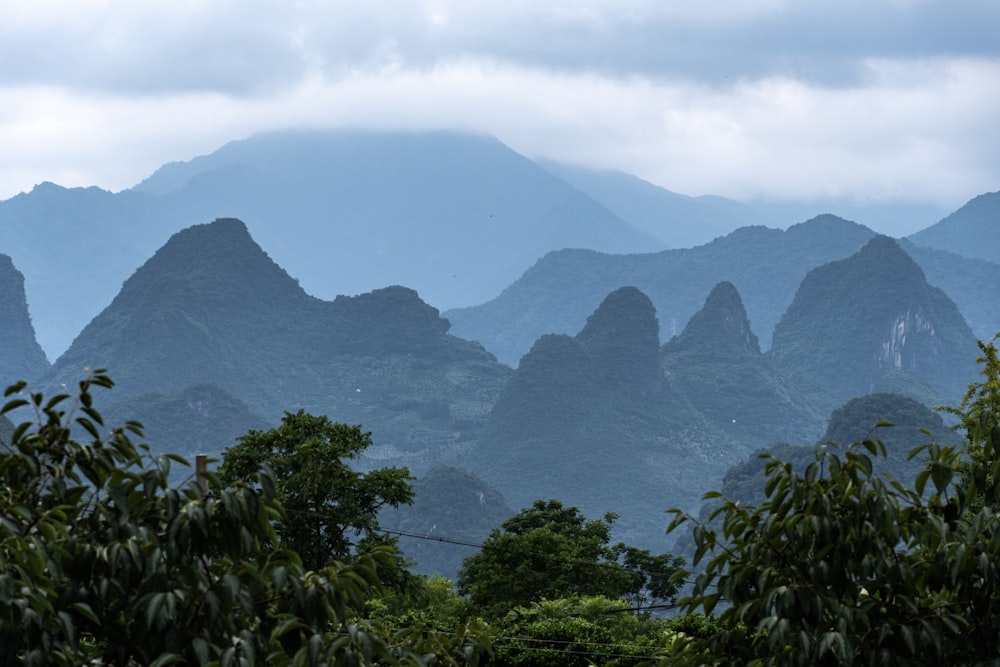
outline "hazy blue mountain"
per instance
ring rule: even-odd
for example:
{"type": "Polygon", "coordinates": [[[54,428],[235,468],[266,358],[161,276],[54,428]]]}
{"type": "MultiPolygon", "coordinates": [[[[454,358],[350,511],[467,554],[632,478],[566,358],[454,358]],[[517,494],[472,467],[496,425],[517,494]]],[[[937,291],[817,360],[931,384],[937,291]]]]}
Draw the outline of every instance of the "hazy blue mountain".
{"type": "Polygon", "coordinates": [[[43,351],[37,342],[27,306],[23,276],[15,267],[9,256],[0,254],[0,388],[6,388],[9,384],[21,380],[31,381],[39,378],[48,370],[49,364],[43,351]]]}
{"type": "Polygon", "coordinates": [[[976,380],[975,358],[977,354],[976,339],[955,305],[942,290],[928,284],[920,267],[890,237],[876,236],[853,256],[818,267],[805,276],[794,300],[775,329],[769,360],[793,385],[816,402],[820,410],[831,410],[849,399],[869,393],[887,391],[908,395],[928,404],[957,402],[969,382],[976,380]]]}
{"type": "Polygon", "coordinates": [[[69,189],[43,182],[30,192],[0,202],[0,251],[9,254],[25,276],[25,290],[38,341],[51,359],[55,359],[66,350],[73,339],[94,316],[113,299],[128,276],[178,229],[205,219],[187,221],[174,215],[153,196],[128,192],[113,194],[95,187],[69,189]]]}
{"type": "MultiPolygon", "coordinates": [[[[896,394],[876,393],[850,400],[831,414],[827,429],[817,443],[822,444],[836,443],[839,447],[832,450],[841,452],[852,443],[871,438],[880,440],[886,448],[886,457],[872,457],[878,473],[887,473],[904,484],[911,484],[923,465],[919,456],[909,460],[911,450],[933,441],[944,444],[957,443],[957,435],[945,425],[940,415],[924,405],[910,398],[896,394]],[[881,421],[890,422],[892,427],[874,427],[881,421]],[[922,428],[931,431],[930,437],[923,433],[922,428]]],[[[764,500],[764,470],[765,460],[760,457],[760,453],[768,453],[790,462],[801,472],[807,465],[815,460],[815,446],[780,445],[756,452],[745,461],[730,468],[725,475],[721,489],[726,497],[750,504],[758,504],[764,500]]]]}
{"type": "Polygon", "coordinates": [[[612,252],[631,252],[657,250],[663,246],[559,178],[490,137],[453,133],[396,133],[300,131],[260,135],[227,144],[212,154],[164,166],[133,189],[114,194],[95,188],[66,189],[48,183],[0,204],[0,251],[11,256],[25,275],[28,300],[41,344],[53,359],[64,351],[75,336],[113,298],[129,275],[176,231],[223,216],[243,219],[257,240],[315,296],[330,300],[341,294],[359,294],[391,284],[403,284],[417,290],[425,301],[441,308],[478,304],[495,295],[549,250],[573,246],[612,252]]]}
{"type": "Polygon", "coordinates": [[[874,233],[867,228],[832,216],[821,216],[782,231],[763,227],[744,227],[700,247],[645,254],[613,255],[581,250],[565,250],[549,253],[496,298],[479,306],[446,311],[455,334],[481,343],[503,361],[514,365],[538,337],[547,333],[577,332],[606,294],[622,285],[635,285],[653,301],[666,339],[680,331],[691,316],[701,308],[706,295],[721,281],[729,281],[740,291],[750,320],[765,349],[769,346],[771,332],[792,299],[801,280],[811,268],[856,252],[874,233]]]}
{"type": "Polygon", "coordinates": [[[436,574],[455,580],[464,558],[476,553],[477,548],[489,535],[491,531],[515,513],[506,503],[501,492],[471,472],[445,465],[435,465],[413,482],[414,500],[412,505],[384,509],[380,514],[380,524],[384,529],[420,535],[424,537],[399,536],[399,544],[408,559],[414,561],[413,572],[431,575],[436,574]]]}
{"type": "Polygon", "coordinates": [[[484,421],[510,372],[479,346],[447,334],[449,323],[408,288],[394,287],[326,302],[310,296],[256,244],[240,220],[224,219],[178,232],[126,282],[118,296],[80,335],[52,368],[49,384],[76,382],[87,367],[106,367],[117,384],[110,400],[118,402],[157,393],[169,400],[194,385],[209,383],[245,404],[248,412],[275,424],[284,411],[304,410],[371,429],[379,446],[372,455],[401,458],[403,463],[421,467],[472,434],[484,421]]]}
{"type": "Polygon", "coordinates": [[[990,340],[1000,329],[1000,277],[1000,263],[967,257],[947,251],[916,245],[907,239],[900,239],[899,244],[923,270],[928,283],[942,289],[956,304],[975,335],[982,340],[990,340]]]}
{"type": "MultiPolygon", "coordinates": [[[[122,424],[128,419],[142,422],[145,441],[154,453],[174,453],[186,457],[193,467],[195,456],[202,453],[216,455],[251,429],[266,430],[276,426],[278,421],[269,421],[252,412],[247,405],[228,392],[212,384],[191,385],[175,394],[145,394],[118,402],[102,412],[106,423],[111,426],[122,424]]],[[[178,466],[178,474],[190,474],[193,470],[178,466]]]]}
{"type": "Polygon", "coordinates": [[[441,308],[480,303],[501,290],[540,256],[553,248],[582,247],[612,252],[647,251],[658,244],[549,172],[490,137],[452,133],[302,132],[267,133],[228,144],[210,155],[164,167],[134,188],[138,191],[158,194],[178,208],[208,218],[224,213],[244,219],[256,239],[314,295],[330,300],[339,294],[358,294],[389,284],[404,284],[417,290],[424,300],[441,308]]]}
{"type": "Polygon", "coordinates": [[[721,281],[710,293],[703,308],[694,315],[680,334],[669,341],[662,348],[663,367],[671,384],[679,390],[689,402],[716,426],[752,448],[764,447],[780,441],[803,443],[813,442],[822,429],[824,420],[810,404],[809,399],[788,385],[782,376],[767,364],[749,322],[739,293],[731,283],[721,281]]]}
{"type": "Polygon", "coordinates": [[[742,458],[749,449],[704,419],[665,378],[660,367],[657,316],[649,299],[633,286],[611,292],[588,319],[578,335],[544,335],[531,348],[498,399],[481,438],[461,464],[501,490],[511,507],[526,507],[536,499],[557,498],[578,507],[590,517],[612,511],[619,515],[618,532],[620,539],[652,548],[664,548],[656,542],[663,536],[666,521],[663,511],[672,506],[691,507],[729,462],[742,458]]]}
{"type": "Polygon", "coordinates": [[[743,226],[764,224],[770,222],[754,208],[726,198],[714,196],[693,197],[669,191],[630,174],[618,171],[590,169],[542,160],[543,167],[602,204],[621,218],[657,240],[668,248],[687,248],[703,244],[743,226]]]}
{"type": "Polygon", "coordinates": [[[947,209],[929,202],[858,202],[842,199],[786,200],[761,198],[745,201],[739,201],[712,195],[691,196],[675,193],[630,174],[612,170],[592,169],[542,160],[541,165],[606,206],[620,217],[664,242],[670,248],[691,247],[702,244],[742,226],[759,225],[784,228],[823,213],[827,213],[858,222],[887,235],[900,236],[935,223],[948,213],[947,209]]]}
{"type": "MultiPolygon", "coordinates": [[[[874,470],[880,475],[888,475],[906,485],[911,485],[923,465],[920,457],[908,458],[912,450],[933,440],[941,444],[956,443],[956,433],[947,427],[938,413],[910,398],[896,394],[878,393],[852,399],[832,412],[825,433],[815,442],[831,446],[831,451],[841,454],[850,443],[876,437],[885,445],[886,457],[872,456],[874,470]],[[874,428],[880,421],[887,421],[894,426],[874,428]],[[930,430],[930,438],[921,430],[930,430]]],[[[792,464],[795,470],[801,474],[809,464],[816,460],[816,445],[779,443],[756,451],[726,470],[717,488],[726,498],[748,505],[759,506],[765,499],[765,467],[770,456],[792,464]]],[[[690,554],[694,549],[689,530],[677,539],[677,552],[690,554]]],[[[704,502],[697,516],[702,523],[709,523],[711,513],[718,505],[718,501],[704,502]]]]}
{"type": "MultiPolygon", "coordinates": [[[[732,282],[739,291],[763,350],[770,348],[772,331],[791,301],[800,282],[810,269],[855,253],[875,235],[869,228],[831,215],[821,215],[783,231],[759,226],[744,227],[702,246],[643,254],[617,255],[570,249],[548,253],[498,296],[479,306],[445,311],[456,335],[478,341],[505,363],[514,365],[538,337],[547,333],[570,333],[578,330],[606,293],[623,284],[635,285],[652,299],[661,321],[664,340],[679,332],[685,322],[700,308],[705,295],[720,281],[732,282]]],[[[998,300],[1000,264],[964,258],[950,253],[907,244],[931,284],[942,288],[957,302],[979,338],[988,339],[1000,329],[1000,309],[993,307],[998,300]]]]}
{"type": "Polygon", "coordinates": [[[782,228],[824,213],[851,220],[889,236],[898,237],[933,224],[949,213],[949,209],[935,203],[911,201],[859,202],[844,198],[801,200],[775,200],[760,198],[744,202],[745,206],[756,212],[767,225],[782,228]]]}
{"type": "Polygon", "coordinates": [[[992,262],[1000,262],[1000,191],[977,196],[958,209],[935,224],[909,236],[909,240],[919,245],[945,250],[968,257],[983,259],[992,262]]]}

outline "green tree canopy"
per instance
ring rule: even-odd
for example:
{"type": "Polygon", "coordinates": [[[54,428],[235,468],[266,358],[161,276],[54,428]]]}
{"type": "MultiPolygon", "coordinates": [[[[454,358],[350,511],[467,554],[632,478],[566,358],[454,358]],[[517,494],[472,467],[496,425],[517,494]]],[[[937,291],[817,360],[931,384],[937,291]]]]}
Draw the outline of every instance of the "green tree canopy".
{"type": "MultiPolygon", "coordinates": [[[[885,454],[884,446],[875,438],[856,443],[839,452],[824,446],[817,447],[815,459],[800,475],[789,463],[773,458],[767,462],[766,499],[756,508],[725,499],[715,514],[722,518],[721,530],[695,526],[695,564],[703,562],[705,570],[696,578],[691,596],[682,601],[687,609],[711,610],[721,601],[727,605],[720,615],[721,631],[711,637],[677,641],[670,664],[840,665],[995,664],[1000,658],[1000,484],[1000,435],[990,414],[1000,397],[1000,369],[994,344],[984,345],[985,382],[973,384],[958,412],[967,435],[966,447],[943,446],[933,442],[913,452],[927,458],[927,466],[909,486],[874,475],[872,457],[885,454]]],[[[671,529],[689,519],[679,510],[671,529]]]]}
{"type": "Polygon", "coordinates": [[[274,529],[285,517],[276,493],[276,481],[266,469],[246,482],[223,486],[215,475],[207,475],[207,494],[195,481],[174,489],[167,481],[171,465],[185,462],[172,454],[151,458],[147,447],[132,442],[142,431],[135,422],[108,431],[94,405],[92,389],[113,384],[100,370],[80,383],[76,398],[29,393],[24,382],[8,388],[0,416],[20,409],[33,411],[37,420],[18,424],[0,453],[0,665],[161,665],[177,663],[218,665],[395,664],[406,661],[462,663],[479,655],[477,639],[466,634],[441,636],[414,627],[373,632],[357,619],[387,557],[382,551],[357,556],[353,562],[306,571],[299,556],[277,541],[274,529]]]}
{"type": "Polygon", "coordinates": [[[333,560],[348,558],[361,537],[370,536],[378,529],[378,512],[383,507],[412,502],[413,495],[408,471],[404,468],[383,468],[364,473],[353,470],[347,461],[357,460],[372,443],[371,434],[353,426],[332,422],[327,416],[313,416],[300,410],[296,413],[286,412],[279,427],[268,431],[251,431],[225,450],[219,474],[224,483],[252,480],[265,466],[273,471],[276,495],[285,508],[286,516],[277,526],[277,534],[283,544],[299,553],[306,567],[319,568],[333,560]]]}
{"type": "Polygon", "coordinates": [[[611,544],[611,531],[615,516],[609,513],[601,520],[589,520],[575,507],[565,507],[559,500],[539,501],[507,520],[487,538],[481,551],[465,560],[458,578],[458,588],[486,618],[498,618],[515,606],[525,606],[534,601],[574,596],[600,595],[617,598],[641,595],[647,586],[661,596],[670,597],[676,591],[668,581],[678,564],[672,557],[656,557],[622,544],[611,544]],[[626,569],[619,560],[624,556],[635,566],[634,570],[626,569]]]}

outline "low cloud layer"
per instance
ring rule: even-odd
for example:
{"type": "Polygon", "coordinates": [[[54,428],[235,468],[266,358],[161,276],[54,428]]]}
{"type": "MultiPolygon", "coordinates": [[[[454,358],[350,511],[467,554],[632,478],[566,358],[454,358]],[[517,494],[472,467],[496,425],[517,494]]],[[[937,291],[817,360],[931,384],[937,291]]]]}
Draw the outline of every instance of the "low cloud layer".
{"type": "Polygon", "coordinates": [[[954,207],[976,194],[1000,188],[1000,46],[994,34],[1000,15],[997,2],[908,0],[789,3],[772,0],[743,0],[727,3],[644,0],[609,2],[393,2],[171,2],[61,1],[8,6],[0,30],[0,61],[18,65],[0,70],[0,199],[44,181],[119,189],[135,184],[165,161],[187,159],[254,132],[291,127],[452,128],[491,134],[527,155],[629,171],[679,193],[799,199],[838,197],[862,201],[930,201],[954,207]]]}

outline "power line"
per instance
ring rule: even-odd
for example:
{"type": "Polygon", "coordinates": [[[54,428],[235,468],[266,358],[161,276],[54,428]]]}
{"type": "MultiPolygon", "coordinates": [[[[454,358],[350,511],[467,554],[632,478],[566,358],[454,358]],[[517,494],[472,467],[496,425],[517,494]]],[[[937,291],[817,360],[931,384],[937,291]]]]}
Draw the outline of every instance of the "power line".
{"type": "MultiPolygon", "coordinates": [[[[377,527],[370,530],[377,532],[400,536],[468,547],[483,550],[503,551],[507,550],[504,546],[470,542],[441,536],[435,536],[392,528],[377,527]]],[[[603,568],[634,575],[645,576],[643,571],[626,567],[619,563],[608,561],[595,561],[567,558],[550,553],[533,551],[520,551],[521,554],[538,557],[561,563],[591,567],[603,568]]],[[[328,519],[333,519],[333,516],[314,511],[286,509],[286,512],[328,519]]]]}

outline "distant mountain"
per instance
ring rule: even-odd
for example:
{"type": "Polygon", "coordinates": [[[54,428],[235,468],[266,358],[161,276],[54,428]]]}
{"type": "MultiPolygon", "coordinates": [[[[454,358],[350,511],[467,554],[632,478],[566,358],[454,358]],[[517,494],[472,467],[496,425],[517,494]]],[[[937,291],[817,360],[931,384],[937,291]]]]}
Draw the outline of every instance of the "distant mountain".
{"type": "Polygon", "coordinates": [[[730,282],[720,282],[710,293],[703,308],[693,316],[681,334],[668,341],[662,348],[663,365],[670,383],[682,391],[685,399],[717,426],[753,448],[769,446],[778,441],[812,442],[822,429],[823,420],[806,397],[788,385],[781,375],[767,364],[746,315],[739,293],[730,282]]]}
{"type": "Polygon", "coordinates": [[[917,245],[906,239],[900,239],[899,244],[923,270],[928,283],[942,289],[956,304],[975,335],[982,340],[990,340],[1000,329],[1000,284],[1000,257],[993,261],[971,258],[946,251],[917,245]]]}
{"type": "Polygon", "coordinates": [[[675,193],[630,174],[612,170],[592,169],[542,160],[541,164],[558,176],[604,205],[623,219],[660,240],[669,248],[685,248],[703,244],[743,226],[761,225],[784,228],[823,213],[856,221],[881,233],[893,236],[904,235],[941,219],[949,210],[928,202],[874,202],[860,203],[844,199],[776,200],[757,198],[747,201],[738,201],[713,195],[691,196],[675,193]]]}
{"type": "Polygon", "coordinates": [[[179,231],[125,283],[119,295],[78,337],[48,375],[49,384],[76,382],[87,367],[106,367],[117,384],[110,398],[118,402],[160,393],[156,402],[167,408],[172,400],[182,413],[193,385],[213,384],[219,390],[211,400],[225,407],[230,399],[238,399],[247,418],[276,424],[284,411],[304,410],[350,424],[361,423],[375,434],[374,456],[390,456],[410,465],[423,466],[463,438],[468,438],[483,423],[510,371],[477,345],[448,335],[448,322],[408,288],[392,287],[355,297],[341,297],[330,303],[310,296],[256,244],[240,220],[224,219],[179,231]]]}
{"type": "MultiPolygon", "coordinates": [[[[839,455],[852,443],[871,438],[879,439],[885,447],[886,457],[871,456],[876,475],[887,475],[905,485],[911,485],[923,465],[921,457],[908,458],[912,450],[933,440],[942,444],[955,443],[957,434],[946,426],[939,414],[915,400],[897,394],[877,393],[853,399],[833,411],[829,419],[827,429],[817,441],[839,455]],[[889,422],[893,426],[875,428],[876,423],[889,422]],[[930,437],[921,430],[930,430],[930,437]]],[[[803,474],[807,466],[816,461],[816,445],[781,443],[752,452],[746,460],[733,464],[725,473],[718,488],[725,498],[747,505],[758,506],[765,501],[765,467],[770,456],[791,463],[796,472],[803,474]]],[[[677,552],[688,554],[694,549],[689,530],[677,538],[677,552]]],[[[703,504],[698,514],[699,520],[707,524],[719,501],[708,501],[703,504]]]]}
{"type": "Polygon", "coordinates": [[[417,290],[424,300],[442,309],[480,303],[500,292],[545,252],[569,246],[611,252],[647,252],[663,246],[551,173],[490,137],[453,133],[299,131],[264,134],[228,144],[209,155],[166,165],[134,188],[115,194],[92,188],[65,189],[48,183],[0,204],[0,251],[10,255],[25,274],[28,299],[42,345],[53,359],[66,349],[74,337],[114,296],[128,276],[175,232],[197,223],[222,217],[239,217],[279,263],[299,279],[308,293],[327,300],[401,283],[417,290]]]}
{"type": "Polygon", "coordinates": [[[700,309],[706,296],[719,281],[732,282],[742,296],[750,319],[766,350],[769,345],[771,332],[792,299],[800,281],[811,268],[856,252],[874,233],[867,228],[832,216],[821,216],[782,231],[763,227],[744,227],[703,246],[636,255],[608,255],[584,250],[565,250],[549,253],[496,298],[479,306],[446,311],[455,334],[481,343],[501,360],[514,365],[538,337],[547,333],[578,332],[587,316],[609,292],[623,285],[633,285],[649,296],[655,306],[666,338],[678,333],[688,319],[700,309]]]}
{"type": "Polygon", "coordinates": [[[777,326],[768,359],[800,391],[814,399],[821,410],[828,411],[854,397],[882,391],[906,394],[928,404],[958,401],[968,383],[976,379],[976,339],[956,307],[943,291],[928,284],[920,268],[893,239],[879,235],[867,243],[856,255],[813,269],[803,280],[791,305],[777,326]]]}
{"type": "MultiPolygon", "coordinates": [[[[117,403],[102,412],[106,423],[114,427],[130,419],[142,422],[145,439],[154,454],[173,453],[186,457],[193,467],[195,456],[202,453],[217,455],[225,448],[235,444],[237,438],[252,430],[267,430],[277,426],[277,421],[269,421],[255,414],[241,401],[213,384],[199,384],[187,387],[173,395],[151,394],[140,395],[117,403]]],[[[194,469],[178,469],[177,473],[190,474],[194,469]]]]}
{"type": "Polygon", "coordinates": [[[28,304],[39,343],[53,361],[65,351],[74,338],[93,317],[115,297],[126,278],[176,231],[190,224],[213,218],[219,214],[189,221],[175,215],[157,197],[131,192],[115,194],[94,187],[69,189],[43,182],[28,193],[0,202],[0,251],[9,254],[24,274],[28,304]]]}
{"type": "Polygon", "coordinates": [[[384,509],[380,514],[380,524],[387,530],[412,534],[399,537],[399,544],[407,558],[414,561],[413,572],[430,575],[436,574],[455,580],[464,559],[476,553],[480,544],[505,520],[514,514],[499,491],[471,472],[445,465],[435,465],[413,482],[414,500],[412,505],[384,509]]]}
{"type": "MultiPolygon", "coordinates": [[[[835,443],[840,446],[831,451],[842,453],[844,448],[852,443],[871,438],[880,440],[886,448],[886,457],[872,456],[877,472],[889,474],[905,485],[911,485],[922,467],[921,457],[908,458],[913,449],[933,441],[943,444],[956,443],[956,434],[946,427],[940,415],[917,401],[897,394],[878,393],[852,399],[831,413],[828,427],[817,444],[835,443]],[[876,428],[876,424],[883,421],[888,422],[893,426],[876,428]],[[922,428],[931,431],[930,437],[923,433],[922,428]]],[[[721,489],[726,497],[750,504],[758,504],[764,500],[764,461],[757,452],[746,461],[732,467],[725,475],[721,489]]],[[[795,446],[783,445],[763,450],[792,463],[799,472],[803,472],[806,466],[815,460],[814,446],[795,446]]]]}
{"type": "Polygon", "coordinates": [[[707,196],[693,197],[672,192],[624,172],[592,169],[546,161],[541,161],[543,166],[557,176],[602,204],[621,218],[660,242],[667,248],[687,248],[703,244],[743,226],[766,224],[771,221],[751,207],[723,197],[707,196]]]}
{"type": "Polygon", "coordinates": [[[0,254],[0,390],[19,380],[32,381],[41,377],[48,369],[49,363],[43,351],[36,340],[25,297],[23,276],[16,268],[8,256],[0,254]]]}
{"type": "MultiPolygon", "coordinates": [[[[539,336],[549,333],[568,333],[577,331],[605,294],[623,284],[635,285],[652,299],[662,324],[665,339],[676,334],[701,306],[704,297],[719,281],[731,282],[738,289],[763,350],[770,348],[773,329],[790,303],[801,280],[810,269],[857,252],[875,234],[867,227],[826,214],[782,230],[747,226],[702,246],[644,254],[616,255],[569,249],[547,254],[497,297],[479,306],[445,311],[456,335],[478,341],[503,361],[514,366],[539,336]]],[[[988,339],[1000,329],[1000,309],[993,307],[998,300],[1000,264],[968,259],[941,251],[908,245],[931,283],[946,290],[961,307],[978,337],[988,339]]]]}
{"type": "Polygon", "coordinates": [[[179,209],[207,218],[224,213],[245,219],[255,238],[314,295],[324,298],[361,293],[389,284],[404,284],[417,290],[425,301],[443,308],[478,303],[500,291],[542,254],[554,248],[581,247],[613,252],[632,252],[659,247],[657,243],[533,162],[516,153],[492,137],[443,132],[420,133],[334,132],[305,131],[264,134],[228,144],[209,155],[165,166],[136,187],[135,191],[158,194],[179,209]]]}
{"type": "Polygon", "coordinates": [[[995,262],[1000,261],[1000,191],[977,196],[960,208],[935,224],[909,236],[909,240],[918,245],[927,246],[965,256],[995,262]]]}
{"type": "Polygon", "coordinates": [[[744,456],[747,449],[703,418],[664,377],[660,367],[658,326],[651,300],[634,287],[624,287],[609,294],[576,336],[552,335],[542,336],[524,358],[497,402],[477,446],[462,460],[464,465],[501,490],[512,507],[526,507],[537,499],[558,498],[595,517],[611,511],[619,515],[619,538],[655,549],[654,538],[663,535],[665,524],[663,511],[672,506],[692,506],[726,463],[744,456]]]}

